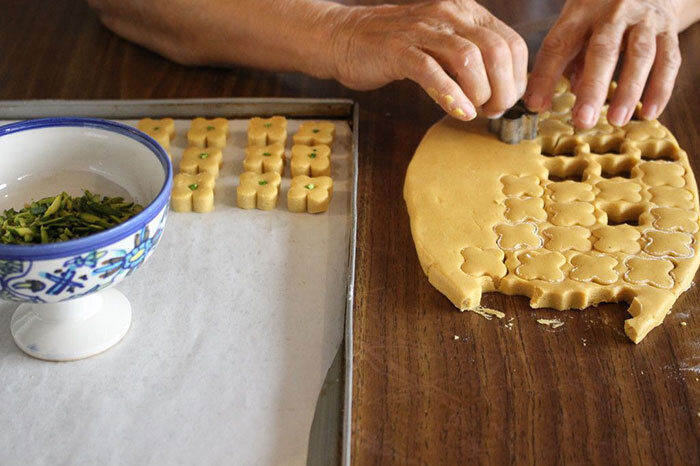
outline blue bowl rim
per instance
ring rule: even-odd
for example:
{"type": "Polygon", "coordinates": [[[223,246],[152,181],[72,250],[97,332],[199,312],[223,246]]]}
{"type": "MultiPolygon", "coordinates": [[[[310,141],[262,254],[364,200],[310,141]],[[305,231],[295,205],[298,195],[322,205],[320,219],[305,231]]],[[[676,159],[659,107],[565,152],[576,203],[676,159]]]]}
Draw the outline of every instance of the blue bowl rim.
{"type": "Polygon", "coordinates": [[[96,118],[62,117],[26,120],[0,126],[0,137],[24,131],[53,127],[78,127],[91,128],[109,131],[131,138],[144,145],[154,153],[163,167],[165,174],[165,181],[160,191],[154,200],[144,208],[144,210],[127,221],[103,232],[73,240],[43,245],[6,245],[0,244],[0,260],[17,260],[30,261],[45,260],[71,256],[100,249],[115,243],[139,231],[168,206],[172,184],[173,168],[169,157],[163,148],[151,137],[137,129],[122,123],[96,118]]]}

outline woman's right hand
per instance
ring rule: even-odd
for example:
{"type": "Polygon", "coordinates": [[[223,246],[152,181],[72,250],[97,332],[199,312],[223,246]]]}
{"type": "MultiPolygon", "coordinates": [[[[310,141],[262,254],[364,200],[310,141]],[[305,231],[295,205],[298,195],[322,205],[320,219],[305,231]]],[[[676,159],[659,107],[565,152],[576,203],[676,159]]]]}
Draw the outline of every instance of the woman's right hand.
{"type": "Polygon", "coordinates": [[[341,7],[331,10],[331,52],[334,58],[330,74],[347,87],[360,90],[377,88],[396,80],[407,78],[416,82],[447,112],[458,119],[471,120],[476,116],[476,109],[480,107],[487,116],[496,117],[515,104],[524,93],[527,85],[528,50],[524,40],[514,31],[473,0],[438,0],[405,5],[391,5],[371,7],[341,7]]]}

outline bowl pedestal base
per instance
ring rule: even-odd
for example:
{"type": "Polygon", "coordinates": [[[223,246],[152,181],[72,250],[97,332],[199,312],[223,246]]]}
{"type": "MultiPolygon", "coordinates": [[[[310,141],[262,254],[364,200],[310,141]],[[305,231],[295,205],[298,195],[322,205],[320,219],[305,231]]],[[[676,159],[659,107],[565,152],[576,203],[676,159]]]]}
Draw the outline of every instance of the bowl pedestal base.
{"type": "Polygon", "coordinates": [[[20,305],[13,315],[11,322],[11,331],[15,342],[20,349],[31,356],[44,360],[55,361],[68,361],[86,358],[100,353],[117,344],[128,331],[131,321],[131,306],[127,298],[119,291],[112,288],[83,297],[58,303],[37,303],[20,305]]]}

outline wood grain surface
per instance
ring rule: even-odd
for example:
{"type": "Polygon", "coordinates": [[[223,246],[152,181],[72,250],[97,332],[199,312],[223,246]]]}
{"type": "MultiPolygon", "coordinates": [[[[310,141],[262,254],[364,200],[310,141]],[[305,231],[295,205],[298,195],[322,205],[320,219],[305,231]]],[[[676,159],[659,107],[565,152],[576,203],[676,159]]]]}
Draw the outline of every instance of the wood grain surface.
{"type": "MultiPolygon", "coordinates": [[[[172,63],[105,30],[82,1],[1,0],[0,5],[0,99],[170,98],[235,96],[350,97],[360,101],[361,115],[358,263],[355,314],[352,456],[354,464],[699,464],[700,453],[700,321],[697,311],[700,295],[695,285],[681,297],[663,326],[654,330],[639,346],[629,342],[623,332],[624,306],[611,304],[579,312],[531,311],[526,298],[486,295],[484,305],[506,311],[506,319],[488,321],[473,313],[460,313],[423,277],[411,239],[408,218],[402,198],[403,177],[412,154],[427,128],[441,116],[440,110],[410,82],[398,82],[376,91],[355,93],[335,83],[296,75],[244,69],[185,68],[172,63]],[[564,319],[565,326],[553,331],[535,322],[540,317],[564,319]]],[[[700,157],[700,55],[700,24],[680,36],[684,62],[672,102],[662,117],[689,154],[697,177],[700,157]]],[[[482,2],[505,21],[517,27],[534,52],[563,2],[494,0],[482,2]]]]}

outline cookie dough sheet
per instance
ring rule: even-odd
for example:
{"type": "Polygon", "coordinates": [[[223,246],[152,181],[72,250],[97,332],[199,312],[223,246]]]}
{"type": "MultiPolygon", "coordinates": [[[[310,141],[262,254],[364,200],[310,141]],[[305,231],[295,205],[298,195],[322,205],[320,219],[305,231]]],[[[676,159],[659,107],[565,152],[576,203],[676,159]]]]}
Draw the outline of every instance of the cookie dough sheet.
{"type": "MultiPolygon", "coordinates": [[[[0,302],[0,464],[72,464],[79,465],[156,464],[251,464],[268,465],[305,464],[310,429],[321,386],[343,337],[351,225],[352,137],[348,123],[336,121],[336,137],[331,158],[335,189],[329,212],[317,215],[289,213],[286,206],[286,193],[290,183],[288,162],[285,168],[278,206],[274,211],[243,210],[235,207],[238,176],[243,170],[247,120],[232,120],[221,173],[215,187],[215,212],[204,214],[170,212],[167,227],[156,254],[135,275],[118,286],[133,304],[133,325],[121,344],[96,357],[69,363],[47,363],[30,358],[15,347],[10,332],[10,318],[17,304],[0,302]]],[[[189,120],[178,120],[171,150],[176,170],[184,149],[189,120]]],[[[290,119],[287,152],[300,122],[290,119]]]]}

